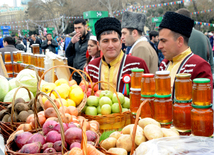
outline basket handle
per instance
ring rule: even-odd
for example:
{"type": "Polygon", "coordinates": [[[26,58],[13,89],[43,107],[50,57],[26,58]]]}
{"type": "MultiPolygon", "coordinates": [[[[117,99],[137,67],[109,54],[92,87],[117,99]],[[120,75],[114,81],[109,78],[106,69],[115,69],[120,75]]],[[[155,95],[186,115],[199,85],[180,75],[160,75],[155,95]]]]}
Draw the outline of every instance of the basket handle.
{"type": "Polygon", "coordinates": [[[132,139],[132,144],[131,153],[130,154],[132,155],[134,153],[135,147],[135,139],[137,126],[139,117],[140,116],[143,105],[147,103],[148,102],[150,101],[148,100],[143,101],[140,105],[140,106],[137,111],[135,122],[133,129],[132,136],[131,135],[132,139]]]}
{"type": "Polygon", "coordinates": [[[24,86],[19,86],[21,87],[18,87],[14,94],[12,101],[11,105],[12,103],[11,116],[11,125],[13,129],[13,120],[14,110],[15,104],[14,106],[15,102],[16,96],[19,90],[19,89],[23,88],[27,90],[30,100],[32,99],[31,94],[28,88],[24,86]]]}
{"type": "Polygon", "coordinates": [[[94,93],[93,88],[94,90],[94,86],[95,86],[99,83],[105,83],[109,85],[113,90],[116,95],[119,105],[120,111],[120,115],[122,112],[122,107],[117,93],[116,89],[108,82],[103,81],[99,81],[95,83],[94,83],[92,87],[92,93],[91,91],[92,96],[94,93]]]}
{"type": "Polygon", "coordinates": [[[58,68],[69,68],[76,71],[81,77],[83,80],[85,84],[86,88],[84,92],[86,95],[86,92],[88,88],[87,83],[86,85],[86,81],[81,73],[76,69],[72,67],[65,65],[57,65],[59,66],[54,66],[45,71],[42,76],[41,76],[39,81],[38,84],[38,91],[40,88],[41,80],[42,80],[46,73],[53,69],[58,68]]]}
{"type": "MultiPolygon", "coordinates": [[[[77,70],[80,72],[85,74],[89,80],[92,85],[92,81],[90,77],[87,72],[86,72],[82,70],[77,70]]],[[[73,75],[76,71],[73,71],[71,74],[70,79],[69,77],[69,82],[71,80],[73,75]]]]}
{"type": "MultiPolygon", "coordinates": [[[[62,149],[62,154],[64,154],[64,150],[67,150],[65,146],[65,139],[64,132],[64,128],[61,117],[60,118],[60,114],[57,107],[53,101],[48,95],[43,92],[38,92],[40,93],[37,93],[35,97],[34,104],[35,108],[33,109],[36,109],[36,104],[38,97],[41,95],[45,96],[50,102],[52,105],[57,115],[60,126],[61,133],[62,149]]],[[[39,123],[38,120],[38,113],[37,115],[36,110],[33,112],[35,112],[34,114],[36,115],[37,123],[39,123]]],[[[37,128],[35,125],[36,129],[37,131],[37,128]]],[[[36,121],[35,122],[36,124],[36,121]]]]}

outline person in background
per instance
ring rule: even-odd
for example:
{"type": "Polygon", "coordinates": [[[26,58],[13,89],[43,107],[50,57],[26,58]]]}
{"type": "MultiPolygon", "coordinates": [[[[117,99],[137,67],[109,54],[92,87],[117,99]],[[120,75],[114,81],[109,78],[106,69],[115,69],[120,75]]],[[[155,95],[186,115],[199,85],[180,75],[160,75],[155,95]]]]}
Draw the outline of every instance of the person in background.
{"type": "Polygon", "coordinates": [[[208,34],[211,46],[213,49],[213,34],[214,33],[210,32],[208,34]]]}
{"type": "MultiPolygon", "coordinates": [[[[68,65],[77,69],[83,70],[86,62],[86,54],[88,43],[89,38],[91,34],[87,31],[87,27],[86,22],[84,19],[80,18],[74,20],[74,28],[76,33],[72,38],[65,52],[68,61],[68,65]]],[[[73,75],[73,79],[76,80],[76,81],[78,85],[81,81],[81,76],[77,73],[75,72],[73,75]]],[[[72,73],[72,70],[71,71],[72,73]]]]}
{"type": "Polygon", "coordinates": [[[44,55],[46,51],[47,48],[50,52],[56,53],[56,52],[55,48],[59,46],[58,45],[57,43],[53,38],[52,40],[52,36],[49,32],[46,36],[46,40],[43,41],[41,47],[43,50],[44,48],[44,55]]]}
{"type": "Polygon", "coordinates": [[[165,70],[170,71],[171,82],[172,96],[173,101],[174,99],[174,87],[175,89],[174,83],[176,74],[183,73],[187,73],[191,74],[191,80],[195,79],[196,78],[210,78],[211,90],[213,89],[213,85],[212,84],[213,80],[211,70],[210,64],[202,58],[199,56],[193,53],[188,45],[188,43],[194,24],[194,20],[186,16],[173,12],[166,12],[160,25],[159,26],[159,40],[158,49],[160,49],[161,50],[163,54],[165,59],[161,62],[159,69],[159,70],[163,71],[165,70]]]}
{"type": "Polygon", "coordinates": [[[41,44],[39,39],[36,39],[35,35],[31,35],[31,40],[29,46],[31,48],[31,52],[33,52],[32,49],[33,44],[39,44],[39,47],[41,47],[41,44]]]}
{"type": "Polygon", "coordinates": [[[71,37],[68,35],[66,35],[64,43],[64,50],[65,52],[71,40],[71,37]]]}
{"type": "MultiPolygon", "coordinates": [[[[19,50],[15,48],[15,38],[9,37],[11,36],[6,36],[5,38],[4,36],[3,42],[3,46],[5,47],[1,48],[0,47],[0,51],[2,54],[3,61],[5,61],[4,58],[4,52],[11,52],[12,55],[13,51],[17,51],[19,50]]],[[[13,57],[11,57],[11,61],[13,61],[13,57]]]]}
{"type": "Polygon", "coordinates": [[[100,50],[97,44],[97,40],[96,36],[90,36],[88,43],[88,47],[87,48],[89,55],[89,56],[86,61],[86,65],[84,69],[87,73],[88,71],[88,66],[89,62],[95,59],[96,58],[100,57],[100,50]]]}
{"type": "MultiPolygon", "coordinates": [[[[103,54],[103,56],[95,59],[91,61],[88,65],[88,73],[93,82],[102,81],[108,82],[119,92],[123,92],[125,83],[124,82],[125,77],[127,77],[131,74],[131,70],[135,68],[139,68],[144,69],[144,73],[149,73],[148,67],[143,59],[136,57],[127,55],[121,50],[122,46],[121,33],[121,24],[119,20],[115,18],[111,17],[106,17],[98,20],[95,24],[95,30],[98,42],[98,45],[103,54]]],[[[107,84],[103,83],[98,85],[99,89],[104,90],[112,90],[112,88],[107,84]]]]}
{"type": "Polygon", "coordinates": [[[26,53],[26,48],[23,43],[19,38],[16,42],[16,46],[15,46],[18,50],[25,51],[26,53]]]}
{"type": "Polygon", "coordinates": [[[155,51],[150,44],[145,36],[141,36],[144,31],[144,27],[146,20],[146,15],[145,15],[142,13],[138,13],[126,11],[126,12],[123,13],[122,20],[121,29],[122,27],[122,40],[125,41],[125,45],[127,46],[131,46],[131,48],[129,52],[129,55],[135,56],[140,58],[144,60],[146,63],[148,67],[150,72],[154,74],[158,69],[158,57],[155,51]]]}
{"type": "MultiPolygon", "coordinates": [[[[201,32],[193,28],[192,32],[190,36],[188,44],[191,49],[191,50],[193,53],[198,55],[208,62],[210,64],[212,73],[213,73],[213,54],[211,46],[208,38],[201,32]]],[[[184,8],[182,8],[176,11],[176,12],[183,15],[188,17],[191,18],[191,14],[190,11],[184,8]]]]}

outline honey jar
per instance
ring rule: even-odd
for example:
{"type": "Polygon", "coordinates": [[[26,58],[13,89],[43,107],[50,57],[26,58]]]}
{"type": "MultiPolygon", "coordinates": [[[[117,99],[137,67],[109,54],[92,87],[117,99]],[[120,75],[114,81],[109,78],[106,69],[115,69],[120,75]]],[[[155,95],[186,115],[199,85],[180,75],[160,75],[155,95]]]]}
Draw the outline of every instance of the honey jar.
{"type": "Polygon", "coordinates": [[[191,100],[192,98],[192,85],[191,74],[187,73],[183,73],[179,74],[176,74],[175,85],[175,96],[176,100],[191,100]]]}
{"type": "Polygon", "coordinates": [[[34,54],[32,55],[31,56],[31,65],[34,65],[35,67],[35,60],[36,62],[35,58],[36,58],[34,54]]]}
{"type": "Polygon", "coordinates": [[[167,95],[159,95],[155,94],[154,105],[154,119],[160,123],[162,127],[166,127],[166,128],[171,126],[172,122],[172,103],[171,94],[167,95]]]}
{"type": "Polygon", "coordinates": [[[168,71],[156,71],[155,82],[155,91],[157,95],[167,95],[171,94],[171,77],[169,76],[170,72],[168,71]]]}
{"type": "Polygon", "coordinates": [[[20,71],[24,69],[25,69],[25,65],[26,64],[22,63],[19,65],[21,66],[21,70],[20,71]]]}
{"type": "Polygon", "coordinates": [[[22,58],[22,53],[25,53],[22,51],[17,51],[17,61],[23,61],[22,58]]]}
{"type": "Polygon", "coordinates": [[[141,87],[141,94],[146,95],[154,95],[155,93],[155,83],[154,74],[142,74],[141,87]]]}
{"type": "Polygon", "coordinates": [[[173,111],[173,125],[176,129],[181,130],[183,130],[183,132],[191,130],[191,113],[192,105],[191,107],[192,101],[193,100],[188,100],[184,101],[180,100],[174,100],[173,111]]]}
{"type": "Polygon", "coordinates": [[[27,57],[28,53],[23,53],[25,52],[21,53],[22,57],[23,62],[22,60],[22,62],[26,64],[28,63],[28,55],[27,57]]]}
{"type": "Polygon", "coordinates": [[[28,53],[27,56],[27,64],[31,65],[29,64],[31,64],[31,59],[33,58],[30,58],[34,55],[32,53],[28,53]]]}
{"type": "Polygon", "coordinates": [[[5,62],[11,62],[11,52],[4,52],[4,54],[5,60],[4,58],[5,62]]]}
{"type": "Polygon", "coordinates": [[[13,62],[13,69],[15,73],[18,73],[18,63],[17,62],[13,62]]]}
{"type": "Polygon", "coordinates": [[[18,74],[21,70],[21,64],[22,62],[21,61],[17,61],[17,69],[18,73],[17,71],[18,74]]]}
{"type": "Polygon", "coordinates": [[[7,71],[7,73],[13,73],[13,66],[12,62],[5,62],[5,67],[7,71]]]}
{"type": "Polygon", "coordinates": [[[40,49],[39,44],[32,44],[32,48],[33,54],[40,54],[40,49]]]}
{"type": "Polygon", "coordinates": [[[196,136],[204,136],[208,137],[212,136],[213,132],[213,114],[212,103],[211,105],[201,106],[196,105],[192,104],[191,117],[191,124],[192,134],[196,136]]]}
{"type": "Polygon", "coordinates": [[[144,73],[144,69],[136,69],[138,68],[130,70],[132,71],[131,76],[131,88],[133,88],[140,89],[141,88],[141,84],[142,74],[144,73]]]}
{"type": "Polygon", "coordinates": [[[38,67],[39,67],[39,58],[40,54],[36,54],[34,55],[35,57],[35,66],[38,67]]]}
{"type": "Polygon", "coordinates": [[[45,55],[41,55],[40,58],[40,67],[43,68],[44,68],[45,55]]]}
{"type": "Polygon", "coordinates": [[[14,51],[13,54],[13,61],[16,62],[18,61],[18,55],[16,51],[14,51]]]}
{"type": "Polygon", "coordinates": [[[142,95],[141,93],[141,98],[140,103],[141,103],[146,100],[150,101],[148,102],[145,104],[144,104],[142,108],[140,117],[143,118],[148,117],[153,118],[154,112],[154,95],[142,95]]]}
{"type": "Polygon", "coordinates": [[[202,106],[210,105],[212,103],[211,98],[211,90],[210,79],[206,78],[195,78],[197,79],[193,79],[192,96],[193,104],[197,105],[202,106]]]}
{"type": "Polygon", "coordinates": [[[141,98],[141,89],[134,88],[130,88],[131,92],[130,93],[130,109],[132,113],[137,113],[137,111],[140,105],[141,101],[140,102],[141,98]]]}
{"type": "Polygon", "coordinates": [[[14,78],[13,73],[8,73],[8,77],[11,78],[13,78],[13,76],[14,78]]]}

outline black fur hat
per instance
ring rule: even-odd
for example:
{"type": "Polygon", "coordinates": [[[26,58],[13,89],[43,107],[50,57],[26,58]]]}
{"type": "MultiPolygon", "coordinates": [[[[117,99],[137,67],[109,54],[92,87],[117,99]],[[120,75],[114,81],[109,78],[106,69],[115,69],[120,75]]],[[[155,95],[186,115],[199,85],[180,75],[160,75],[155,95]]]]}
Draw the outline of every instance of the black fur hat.
{"type": "Polygon", "coordinates": [[[126,11],[126,12],[123,13],[122,20],[122,27],[120,28],[133,28],[138,30],[144,32],[144,28],[146,21],[146,15],[142,13],[138,13],[126,11]]]}
{"type": "Polygon", "coordinates": [[[115,18],[111,17],[104,17],[106,18],[102,18],[98,20],[95,24],[95,30],[97,38],[99,38],[99,35],[103,32],[108,30],[112,30],[116,31],[121,37],[121,24],[119,20],[115,18]]]}
{"type": "Polygon", "coordinates": [[[193,26],[194,26],[194,20],[193,20],[190,18],[180,14],[173,12],[166,12],[160,25],[158,26],[161,28],[166,28],[178,33],[179,33],[189,38],[191,34],[193,26]]]}

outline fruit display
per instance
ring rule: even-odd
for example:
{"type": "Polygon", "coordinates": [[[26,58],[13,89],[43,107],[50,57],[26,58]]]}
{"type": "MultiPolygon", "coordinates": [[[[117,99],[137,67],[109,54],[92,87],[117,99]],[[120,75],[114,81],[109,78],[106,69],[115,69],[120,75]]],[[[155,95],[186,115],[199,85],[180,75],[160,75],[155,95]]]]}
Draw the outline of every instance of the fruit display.
{"type": "MultiPolygon", "coordinates": [[[[87,98],[87,102],[83,110],[81,111],[83,112],[87,115],[93,115],[91,116],[102,115],[108,115],[114,113],[119,113],[120,111],[119,102],[116,96],[116,94],[108,90],[104,90],[100,91],[99,95],[96,96],[96,93],[95,95],[91,95],[87,98]]],[[[122,108],[122,112],[127,111],[129,110],[130,106],[130,100],[129,98],[124,96],[122,93],[118,92],[117,92],[122,108]]]]}
{"type": "MultiPolygon", "coordinates": [[[[161,125],[155,120],[151,118],[143,118],[138,121],[135,138],[134,140],[136,147],[140,145],[140,144],[149,140],[156,139],[164,137],[178,137],[179,135],[179,133],[175,130],[171,129],[161,128],[161,125]]],[[[101,147],[102,147],[112,153],[116,153],[114,152],[116,151],[118,155],[126,155],[131,151],[132,145],[131,140],[132,142],[132,136],[134,125],[135,124],[129,124],[122,129],[122,131],[115,131],[111,133],[109,137],[104,140],[100,143],[101,147]]]]}

